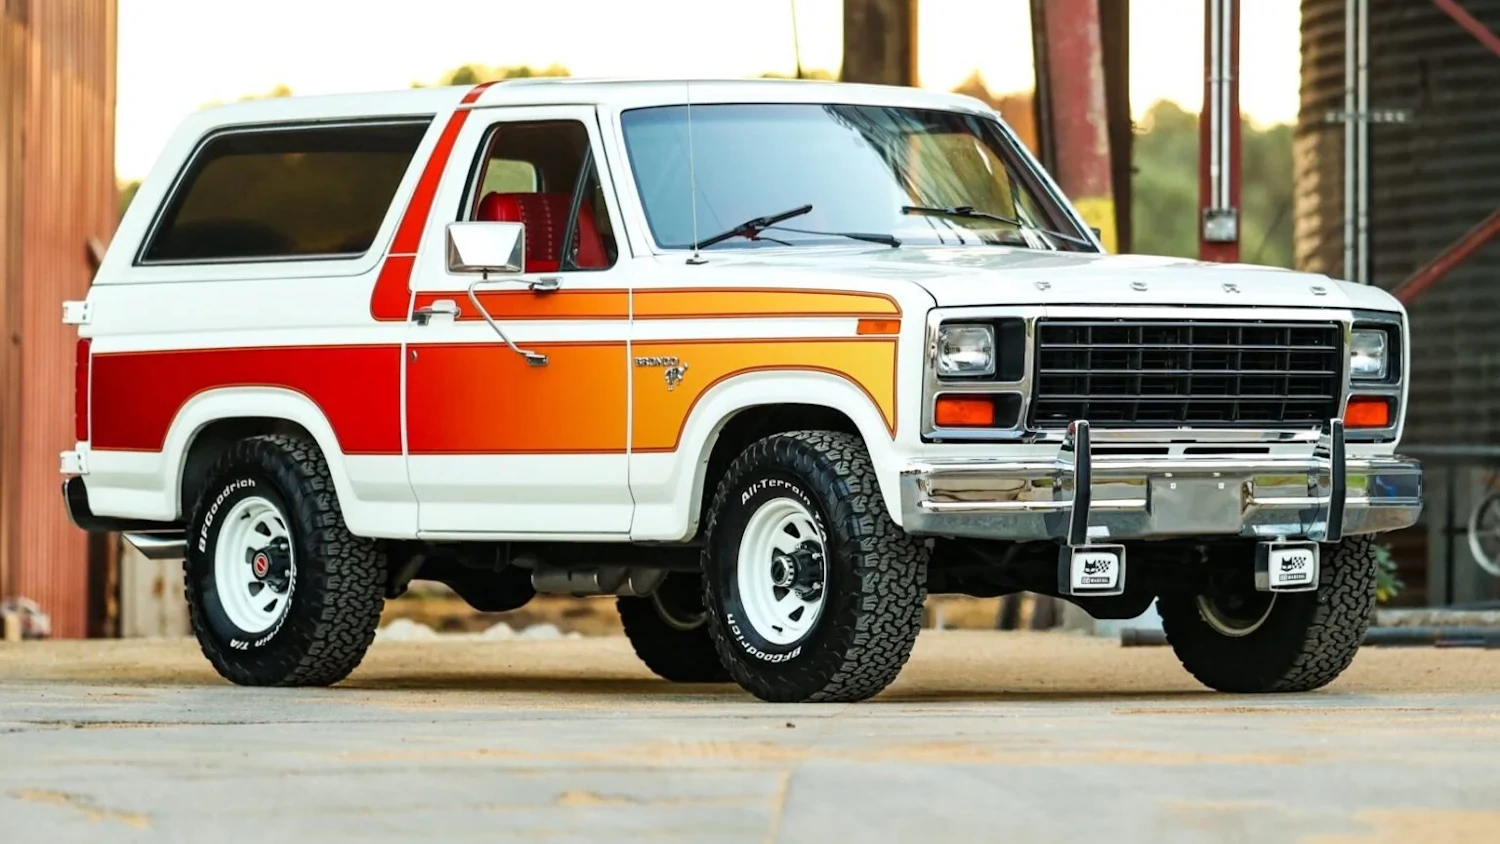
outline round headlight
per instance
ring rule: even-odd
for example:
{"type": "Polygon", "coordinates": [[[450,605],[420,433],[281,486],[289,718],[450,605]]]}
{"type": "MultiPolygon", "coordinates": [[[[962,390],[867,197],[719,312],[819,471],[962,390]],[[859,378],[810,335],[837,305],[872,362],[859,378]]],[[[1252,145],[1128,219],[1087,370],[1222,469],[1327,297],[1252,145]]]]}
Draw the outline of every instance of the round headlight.
{"type": "Polygon", "coordinates": [[[1378,380],[1386,377],[1388,370],[1389,345],[1386,331],[1378,329],[1357,329],[1352,332],[1349,358],[1350,374],[1352,379],[1378,380]]]}
{"type": "Polygon", "coordinates": [[[995,374],[995,341],[993,327],[986,325],[946,325],[939,328],[937,344],[936,368],[939,376],[948,377],[985,376],[995,374]]]}

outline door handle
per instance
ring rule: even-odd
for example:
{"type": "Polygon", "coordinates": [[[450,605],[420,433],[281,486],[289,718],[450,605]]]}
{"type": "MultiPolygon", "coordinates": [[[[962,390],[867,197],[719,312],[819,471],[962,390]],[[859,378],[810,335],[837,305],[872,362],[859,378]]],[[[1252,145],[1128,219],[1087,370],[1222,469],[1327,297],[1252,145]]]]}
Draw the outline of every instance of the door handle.
{"type": "Polygon", "coordinates": [[[452,300],[440,300],[428,306],[416,309],[411,319],[419,325],[428,325],[435,317],[444,316],[455,320],[460,314],[460,307],[452,300]]]}

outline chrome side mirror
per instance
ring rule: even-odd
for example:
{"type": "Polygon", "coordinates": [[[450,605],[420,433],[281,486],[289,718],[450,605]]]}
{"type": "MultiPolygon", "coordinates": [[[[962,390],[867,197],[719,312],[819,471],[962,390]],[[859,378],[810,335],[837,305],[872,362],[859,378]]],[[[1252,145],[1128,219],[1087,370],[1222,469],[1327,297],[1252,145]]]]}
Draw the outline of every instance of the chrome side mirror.
{"type": "Polygon", "coordinates": [[[512,274],[523,273],[525,269],[524,256],[525,228],[523,223],[510,221],[471,221],[449,223],[446,230],[448,272],[457,274],[481,273],[486,274],[512,274]]]}

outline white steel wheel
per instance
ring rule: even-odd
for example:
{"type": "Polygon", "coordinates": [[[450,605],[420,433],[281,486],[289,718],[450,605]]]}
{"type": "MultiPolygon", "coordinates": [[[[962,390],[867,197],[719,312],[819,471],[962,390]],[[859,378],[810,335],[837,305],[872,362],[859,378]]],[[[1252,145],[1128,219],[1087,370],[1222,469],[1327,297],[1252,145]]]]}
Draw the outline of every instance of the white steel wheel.
{"type": "Polygon", "coordinates": [[[668,628],[681,632],[690,632],[702,628],[706,618],[706,611],[700,608],[690,608],[679,606],[680,602],[664,595],[663,588],[659,587],[651,593],[649,600],[660,619],[668,628]]]}
{"type": "Polygon", "coordinates": [[[1276,594],[1255,592],[1249,595],[1199,595],[1196,599],[1198,610],[1204,622],[1212,629],[1221,635],[1233,638],[1248,636],[1261,628],[1274,610],[1276,602],[1276,594]]]}
{"type": "Polygon", "coordinates": [[[215,546],[214,561],[214,585],[219,602],[229,621],[249,635],[254,636],[272,630],[285,618],[294,590],[296,566],[286,519],[272,502],[263,497],[254,496],[238,501],[226,515],[215,546]]]}
{"type": "Polygon", "coordinates": [[[1492,576],[1500,577],[1500,495],[1492,495],[1484,499],[1471,512],[1468,526],[1467,539],[1471,553],[1478,565],[1492,576]]]}
{"type": "Polygon", "coordinates": [[[736,562],[738,594],[747,622],[759,636],[774,645],[787,646],[802,640],[814,629],[825,603],[827,579],[826,539],[808,509],[798,501],[788,498],[774,498],[761,505],[750,517],[743,533],[736,562]]]}

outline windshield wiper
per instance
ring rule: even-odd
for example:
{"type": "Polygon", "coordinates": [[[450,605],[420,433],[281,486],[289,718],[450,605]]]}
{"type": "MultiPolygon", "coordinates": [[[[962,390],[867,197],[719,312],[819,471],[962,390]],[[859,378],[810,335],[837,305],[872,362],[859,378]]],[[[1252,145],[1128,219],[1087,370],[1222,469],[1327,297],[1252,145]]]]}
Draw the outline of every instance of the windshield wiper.
{"type": "Polygon", "coordinates": [[[1088,240],[1056,231],[1030,225],[1016,218],[977,210],[971,206],[941,207],[913,206],[902,206],[902,213],[933,216],[987,219],[1004,223],[1022,229],[1040,232],[1076,244],[1091,247],[1095,245],[1088,240]]]}
{"type": "Polygon", "coordinates": [[[780,222],[810,213],[813,209],[812,204],[806,204],[774,215],[753,218],[733,228],[697,242],[690,247],[696,250],[738,237],[754,238],[754,236],[780,222]]]}
{"type": "Polygon", "coordinates": [[[767,228],[783,231],[820,236],[841,237],[890,246],[894,248],[901,246],[901,241],[894,236],[889,234],[856,232],[839,232],[819,231],[773,225],[767,228]]]}
{"type": "MultiPolygon", "coordinates": [[[[806,204],[771,216],[753,218],[731,229],[698,242],[693,248],[699,249],[738,237],[754,239],[763,232],[770,229],[819,236],[842,237],[896,247],[900,247],[900,241],[892,235],[875,233],[851,232],[832,232],[811,230],[780,226],[781,222],[810,213],[814,207],[810,204],[806,204]]],[[[781,241],[773,241],[785,245],[791,245],[781,241]]],[[[762,238],[768,240],[773,238],[762,238]]]]}

